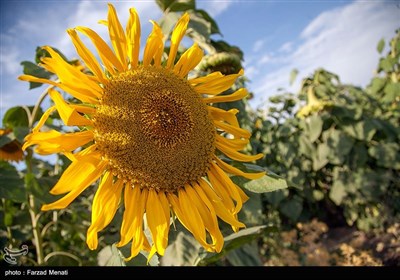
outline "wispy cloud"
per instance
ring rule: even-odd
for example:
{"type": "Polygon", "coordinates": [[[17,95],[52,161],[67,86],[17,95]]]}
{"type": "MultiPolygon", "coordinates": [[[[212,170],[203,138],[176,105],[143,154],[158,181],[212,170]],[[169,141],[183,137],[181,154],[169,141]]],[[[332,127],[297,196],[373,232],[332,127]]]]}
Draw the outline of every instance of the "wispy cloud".
{"type": "Polygon", "coordinates": [[[316,68],[321,67],[338,74],[343,82],[363,86],[367,84],[373,75],[379,56],[376,50],[376,44],[383,36],[387,40],[394,36],[395,29],[399,27],[399,9],[393,2],[357,1],[345,6],[331,10],[322,13],[307,25],[296,40],[297,47],[292,49],[290,44],[284,45],[279,49],[285,53],[276,52],[272,60],[280,62],[281,67],[259,69],[259,75],[253,78],[252,88],[257,97],[252,102],[255,107],[277,92],[277,88],[286,88],[292,91],[298,90],[300,81],[288,88],[289,74],[291,70],[295,68],[299,70],[299,77],[304,77],[311,74],[316,68]]]}
{"type": "Polygon", "coordinates": [[[197,1],[197,8],[203,9],[207,11],[210,15],[211,17],[215,17],[224,12],[235,2],[232,0],[221,0],[215,1],[207,0],[205,1],[197,1]]]}

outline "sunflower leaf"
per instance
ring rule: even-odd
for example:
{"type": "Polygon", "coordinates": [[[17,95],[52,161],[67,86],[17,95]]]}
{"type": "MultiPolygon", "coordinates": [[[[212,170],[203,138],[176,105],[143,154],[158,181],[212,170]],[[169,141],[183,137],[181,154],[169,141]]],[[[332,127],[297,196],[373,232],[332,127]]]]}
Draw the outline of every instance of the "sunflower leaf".
{"type": "Polygon", "coordinates": [[[19,175],[15,167],[5,161],[0,161],[0,197],[3,198],[18,202],[26,202],[26,192],[24,188],[24,184],[23,180],[19,175]]]}
{"type": "MultiPolygon", "coordinates": [[[[29,75],[40,78],[49,79],[52,75],[51,73],[47,71],[43,68],[29,61],[23,61],[20,63],[23,67],[23,73],[29,75]]],[[[33,89],[39,87],[43,85],[42,83],[30,82],[29,85],[30,85],[29,89],[33,89]]]]}

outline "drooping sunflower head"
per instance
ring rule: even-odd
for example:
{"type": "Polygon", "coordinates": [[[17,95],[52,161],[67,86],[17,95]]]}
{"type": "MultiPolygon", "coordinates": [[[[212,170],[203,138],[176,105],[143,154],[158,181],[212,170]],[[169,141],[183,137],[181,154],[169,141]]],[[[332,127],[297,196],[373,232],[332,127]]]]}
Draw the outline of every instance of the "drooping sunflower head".
{"type": "MultiPolygon", "coordinates": [[[[0,160],[10,161],[14,161],[17,162],[22,160],[24,155],[23,152],[21,143],[18,140],[8,137],[10,139],[4,141],[5,144],[0,147],[0,160]]],[[[12,130],[10,129],[0,129],[0,137],[4,137],[4,138],[11,134],[12,136],[12,130]]]]}
{"type": "Polygon", "coordinates": [[[242,88],[230,94],[220,94],[231,88],[243,71],[228,76],[216,71],[204,77],[188,79],[188,73],[202,60],[203,52],[196,43],[188,49],[176,60],[178,47],[186,31],[190,15],[184,14],[177,22],[170,39],[168,58],[164,61],[163,35],[159,26],[153,21],[153,29],[147,40],[142,59],[139,59],[140,33],[140,22],[135,9],[130,9],[130,17],[124,31],[114,8],[110,3],[106,22],[110,36],[112,48],[94,31],[86,27],[77,27],[68,31],[76,50],[91,73],[81,72],[63,60],[59,54],[49,47],[44,47],[51,56],[42,59],[42,67],[58,76],[57,81],[22,75],[21,80],[51,84],[53,88],[48,91],[55,104],[47,110],[36,126],[27,137],[23,149],[36,144],[35,151],[41,154],[63,153],[72,161],[52,190],[51,194],[66,194],[63,198],[42,207],[43,211],[65,208],[81,193],[92,184],[100,181],[92,203],[92,222],[87,233],[87,244],[91,250],[98,247],[98,233],[110,223],[122,201],[124,210],[118,246],[124,246],[131,241],[131,259],[142,250],[150,251],[149,258],[156,252],[162,256],[168,244],[168,235],[171,218],[177,218],[193,235],[207,251],[220,252],[223,245],[223,238],[218,223],[218,218],[231,225],[235,231],[246,225],[237,220],[237,214],[248,197],[238,186],[234,184],[227,173],[253,179],[261,177],[265,173],[245,173],[217,157],[221,153],[235,161],[251,161],[259,159],[264,155],[247,155],[240,152],[249,142],[250,133],[240,127],[236,115],[238,111],[234,109],[226,111],[212,106],[213,103],[237,101],[246,96],[248,92],[242,88]],[[75,132],[63,133],[54,130],[40,131],[50,113],[57,110],[65,125],[80,128],[75,132]],[[98,52],[100,63],[82,42],[77,32],[86,36],[91,40],[98,52]],[[80,104],[69,104],[55,88],[59,88],[79,100],[80,104]],[[150,229],[151,241],[144,235],[145,225],[150,229]]]}

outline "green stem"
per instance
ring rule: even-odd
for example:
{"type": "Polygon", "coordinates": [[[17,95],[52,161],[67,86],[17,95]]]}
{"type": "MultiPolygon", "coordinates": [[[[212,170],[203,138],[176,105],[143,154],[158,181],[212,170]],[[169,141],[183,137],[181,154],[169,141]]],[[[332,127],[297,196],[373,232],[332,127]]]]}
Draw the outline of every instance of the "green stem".
{"type": "MultiPolygon", "coordinates": [[[[34,196],[32,194],[28,194],[28,198],[29,212],[31,220],[32,226],[33,236],[33,240],[36,248],[37,262],[38,265],[43,265],[44,263],[43,240],[41,234],[41,232],[38,221],[40,216],[36,211],[36,205],[34,196]]],[[[27,171],[26,178],[28,178],[33,174],[32,169],[32,151],[31,149],[27,149],[27,154],[25,158],[26,168],[27,166],[27,171]]]]}

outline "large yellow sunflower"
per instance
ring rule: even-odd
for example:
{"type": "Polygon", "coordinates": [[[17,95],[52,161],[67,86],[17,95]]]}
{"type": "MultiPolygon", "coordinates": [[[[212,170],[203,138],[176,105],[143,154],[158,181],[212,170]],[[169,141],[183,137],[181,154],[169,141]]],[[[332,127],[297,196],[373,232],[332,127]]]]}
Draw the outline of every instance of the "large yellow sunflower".
{"type": "Polygon", "coordinates": [[[162,30],[153,20],[153,29],[147,40],[142,61],[139,61],[140,33],[140,22],[136,11],[132,7],[125,32],[121,26],[114,7],[110,3],[107,21],[102,21],[108,28],[112,48],[94,31],[85,26],[67,30],[79,55],[90,70],[89,74],[81,72],[63,60],[59,54],[49,47],[43,47],[51,56],[42,59],[42,67],[58,76],[57,81],[22,75],[20,80],[50,84],[70,94],[82,103],[76,104],[67,103],[58,91],[50,89],[49,94],[55,105],[47,110],[36,126],[27,137],[23,149],[36,144],[35,151],[40,154],[64,153],[72,162],[50,192],[55,195],[67,194],[60,199],[41,208],[45,211],[65,208],[90,185],[100,179],[92,204],[92,221],[87,233],[87,243],[90,250],[98,247],[98,233],[111,222],[119,206],[123,192],[124,211],[118,246],[123,246],[131,241],[131,259],[142,250],[150,251],[149,258],[156,253],[163,255],[168,243],[168,234],[172,217],[178,219],[208,252],[220,252],[223,246],[223,238],[218,223],[218,217],[230,225],[236,231],[245,225],[237,220],[237,214],[248,197],[230,178],[225,172],[253,179],[261,177],[265,173],[245,173],[221,160],[216,154],[218,150],[233,160],[250,161],[260,159],[263,155],[246,155],[239,152],[248,144],[250,133],[239,126],[236,116],[237,110],[226,111],[209,105],[213,103],[241,100],[248,92],[242,88],[229,95],[219,95],[230,87],[243,72],[225,76],[218,71],[207,76],[188,80],[186,75],[202,60],[203,52],[195,43],[175,63],[178,47],[186,31],[190,16],[186,13],[179,19],[172,33],[168,58],[163,60],[164,47],[162,30]],[[64,134],[54,130],[40,131],[48,116],[56,109],[65,125],[79,127],[79,131],[64,134]],[[93,43],[98,52],[101,64],[81,41],[77,31],[88,37],[93,43]],[[148,240],[144,233],[145,227],[149,229],[152,238],[148,240]]]}

